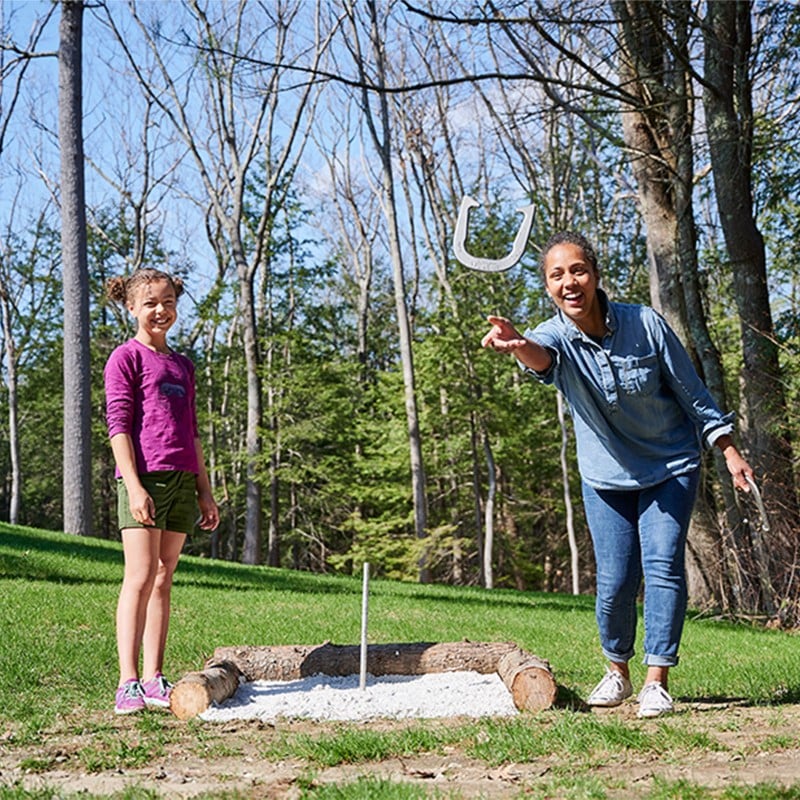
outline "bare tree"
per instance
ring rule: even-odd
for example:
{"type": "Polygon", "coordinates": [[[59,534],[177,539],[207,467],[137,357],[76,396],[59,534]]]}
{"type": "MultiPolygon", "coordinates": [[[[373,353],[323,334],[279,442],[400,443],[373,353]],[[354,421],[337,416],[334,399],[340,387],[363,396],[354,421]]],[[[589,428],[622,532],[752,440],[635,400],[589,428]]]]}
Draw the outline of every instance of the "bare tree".
{"type": "MultiPolygon", "coordinates": [[[[755,219],[752,176],[754,121],[751,70],[753,37],[751,2],[710,0],[707,4],[707,18],[703,27],[705,50],[703,99],[717,206],[729,257],[732,279],[740,321],[743,359],[741,378],[743,409],[743,433],[749,454],[763,484],[766,505],[777,531],[786,539],[778,551],[788,556],[796,551],[798,518],[792,447],[786,431],[785,420],[787,409],[769,300],[764,241],[755,219]]],[[[774,598],[763,596],[763,601],[768,611],[775,606],[774,598]]]]}
{"type": "MultiPolygon", "coordinates": [[[[361,45],[361,21],[354,4],[348,1],[345,5],[351,31],[348,43],[359,74],[361,103],[365,121],[380,161],[381,173],[380,193],[388,230],[390,256],[393,269],[395,302],[405,394],[405,403],[411,467],[415,533],[419,541],[427,538],[427,507],[426,486],[417,403],[412,347],[412,335],[406,296],[406,278],[399,226],[394,173],[393,175],[392,123],[388,95],[385,90],[387,81],[387,64],[386,37],[380,21],[387,18],[386,14],[380,13],[374,0],[368,0],[366,23],[369,53],[363,51],[361,45]],[[372,60],[374,75],[368,75],[368,59],[372,60]],[[373,109],[373,94],[378,107],[373,109]]],[[[419,580],[427,583],[430,579],[427,555],[423,554],[419,561],[419,580]]]]}
{"type": "MultiPolygon", "coordinates": [[[[146,74],[109,12],[108,19],[138,77],[141,88],[161,110],[183,140],[195,164],[218,234],[209,243],[225,250],[219,254],[222,263],[231,263],[238,279],[238,303],[247,373],[246,484],[245,532],[242,556],[244,563],[256,564],[262,560],[262,474],[264,407],[262,373],[267,360],[260,334],[259,276],[270,269],[272,227],[291,187],[288,177],[294,173],[305,145],[319,87],[310,81],[298,86],[295,92],[284,94],[282,82],[292,58],[289,49],[292,25],[305,25],[304,3],[288,2],[257,6],[262,13],[260,21],[246,13],[248,2],[242,0],[235,6],[220,8],[221,18],[214,22],[199,1],[188,0],[186,7],[196,23],[196,38],[189,46],[196,51],[198,68],[183,76],[181,86],[161,53],[163,42],[133,8],[132,13],[156,64],[156,75],[146,74]],[[258,64],[257,59],[263,40],[271,41],[271,56],[258,64]],[[199,104],[211,129],[207,136],[199,135],[205,122],[192,115],[199,104]],[[258,207],[253,207],[251,193],[257,174],[262,194],[258,207]],[[194,94],[200,84],[206,88],[201,99],[194,94]],[[292,108],[285,111],[281,100],[291,100],[292,108]]],[[[315,39],[311,52],[313,72],[327,45],[317,15],[311,15],[315,39]]],[[[277,541],[269,546],[271,564],[278,561],[277,541]]]]}
{"type": "Polygon", "coordinates": [[[63,503],[65,531],[85,535],[92,534],[91,451],[91,386],[89,340],[89,291],[84,176],[82,89],[82,34],[84,5],[83,0],[62,0],[61,9],[59,56],[59,141],[61,157],[61,190],[64,314],[64,399],[63,503]]]}

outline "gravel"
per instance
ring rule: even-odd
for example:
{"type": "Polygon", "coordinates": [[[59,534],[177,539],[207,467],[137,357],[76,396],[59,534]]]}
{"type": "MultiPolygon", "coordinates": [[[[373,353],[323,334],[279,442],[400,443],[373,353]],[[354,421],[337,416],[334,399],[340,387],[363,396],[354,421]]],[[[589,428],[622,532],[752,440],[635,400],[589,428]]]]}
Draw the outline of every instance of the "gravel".
{"type": "Polygon", "coordinates": [[[233,697],[221,704],[213,706],[200,715],[202,719],[211,722],[222,722],[237,719],[256,719],[271,721],[278,719],[343,720],[356,721],[383,718],[418,718],[512,716],[518,713],[510,694],[497,673],[485,674],[467,671],[411,676],[405,675],[368,676],[365,688],[361,689],[358,675],[339,677],[320,675],[293,681],[258,681],[242,684],[233,697]]]}

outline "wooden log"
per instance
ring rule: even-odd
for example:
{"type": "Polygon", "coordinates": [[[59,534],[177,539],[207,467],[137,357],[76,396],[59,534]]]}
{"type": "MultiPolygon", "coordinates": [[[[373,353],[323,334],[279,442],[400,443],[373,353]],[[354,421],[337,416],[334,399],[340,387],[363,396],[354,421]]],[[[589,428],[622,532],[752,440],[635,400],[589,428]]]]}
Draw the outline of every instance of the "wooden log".
{"type": "MultiPolygon", "coordinates": [[[[321,645],[220,647],[214,651],[213,662],[228,661],[236,664],[246,681],[267,680],[294,680],[318,674],[345,676],[360,673],[360,647],[356,645],[336,645],[326,642],[321,645]]],[[[482,674],[495,673],[500,657],[519,649],[512,643],[492,643],[463,641],[451,643],[413,643],[368,645],[367,670],[371,675],[415,675],[453,671],[474,671],[482,674]]]]}
{"type": "Polygon", "coordinates": [[[232,696],[236,691],[242,679],[242,674],[236,664],[226,661],[208,662],[203,671],[189,673],[176,683],[170,694],[170,709],[175,716],[182,720],[193,718],[203,712],[214,702],[220,703],[232,696]]]}
{"type": "MultiPolygon", "coordinates": [[[[314,675],[345,676],[358,674],[360,670],[360,647],[356,645],[335,645],[328,642],[319,645],[218,647],[202,672],[189,673],[176,684],[171,693],[171,711],[181,719],[188,719],[205,711],[213,702],[220,703],[232,696],[242,681],[291,681],[314,675]]],[[[367,671],[373,675],[415,675],[462,671],[474,671],[482,674],[497,673],[508,689],[517,708],[526,711],[537,711],[550,708],[557,698],[557,685],[548,662],[540,657],[522,650],[512,643],[492,643],[463,641],[450,643],[410,643],[369,645],[367,656],[367,671]]]]}
{"type": "Polygon", "coordinates": [[[538,711],[550,708],[556,701],[558,689],[548,661],[519,649],[514,649],[501,657],[497,665],[497,672],[511,694],[514,704],[519,710],[538,711]]]}

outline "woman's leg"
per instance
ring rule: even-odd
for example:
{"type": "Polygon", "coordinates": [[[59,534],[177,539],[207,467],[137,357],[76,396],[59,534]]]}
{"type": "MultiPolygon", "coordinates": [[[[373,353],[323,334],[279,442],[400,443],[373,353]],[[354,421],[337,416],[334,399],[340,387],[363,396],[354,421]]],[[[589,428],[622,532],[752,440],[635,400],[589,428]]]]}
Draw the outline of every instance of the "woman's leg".
{"type": "Polygon", "coordinates": [[[658,680],[666,687],[669,668],[678,663],[678,654],[687,604],[687,589],[685,573],[685,544],[697,489],[698,471],[674,478],[641,492],[640,535],[645,586],[645,620],[644,660],[648,667],[647,682],[658,680]]]}
{"type": "Polygon", "coordinates": [[[583,489],[584,507],[593,542],[597,573],[596,616],[603,652],[614,668],[627,678],[627,662],[633,656],[637,618],[636,600],[641,581],[641,557],[638,534],[637,491],[614,491],[596,490],[584,484],[583,489]]]}
{"type": "Polygon", "coordinates": [[[171,588],[174,574],[187,534],[161,530],[158,534],[159,545],[157,570],[146,607],[146,618],[143,634],[143,667],[142,674],[145,680],[149,680],[162,670],[169,623],[171,588]]]}
{"type": "Polygon", "coordinates": [[[120,673],[120,685],[139,676],[139,663],[148,604],[155,580],[159,559],[159,537],[149,528],[131,528],[121,530],[124,559],[124,575],[117,606],[116,619],[117,642],[120,673]]]}

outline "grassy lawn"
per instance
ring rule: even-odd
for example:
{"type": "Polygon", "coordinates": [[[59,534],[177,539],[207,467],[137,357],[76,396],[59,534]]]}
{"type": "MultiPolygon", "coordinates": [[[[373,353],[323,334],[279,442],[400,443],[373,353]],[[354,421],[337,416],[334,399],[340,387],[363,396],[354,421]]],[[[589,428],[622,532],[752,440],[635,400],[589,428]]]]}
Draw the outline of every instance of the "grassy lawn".
{"type": "MultiPolygon", "coordinates": [[[[445,725],[421,722],[387,731],[385,726],[344,725],[272,736],[259,753],[266,760],[304,759],[310,774],[343,763],[364,763],[455,748],[490,768],[559,755],[565,762],[519,796],[614,798],[614,784],[594,774],[615,752],[678,759],[692,753],[710,753],[731,747],[722,730],[699,730],[688,714],[649,724],[575,712],[573,700],[585,697],[604,670],[595,628],[592,597],[410,584],[373,580],[370,587],[369,641],[376,643],[426,641],[510,641],[549,660],[562,691],[560,708],[547,714],[445,725]]],[[[199,722],[179,723],[169,716],[149,714],[122,726],[111,711],[117,679],[114,615],[122,571],[121,546],[114,543],[0,524],[0,635],[0,748],[30,748],[81,717],[92,738],[74,756],[87,773],[134,766],[190,737],[197,758],[235,757],[241,752],[199,722]]],[[[361,579],[310,574],[184,557],[176,574],[166,668],[171,679],[200,667],[217,646],[332,643],[356,644],[360,636],[361,579]]],[[[800,640],[793,634],[692,616],[686,622],[681,665],[674,672],[671,690],[681,703],[730,702],[769,709],[774,718],[800,700],[800,640]]],[[[381,777],[362,776],[338,786],[317,786],[310,778],[302,796],[326,798],[461,796],[420,792],[419,786],[388,785],[381,777]]],[[[709,794],[698,784],[655,780],[648,785],[648,797],[800,798],[800,786],[725,787],[726,794],[709,794]]],[[[0,798],[62,797],[6,785],[0,773],[0,798]]],[[[778,732],[763,745],[775,751],[800,748],[796,737],[778,732]]],[[[30,771],[46,772],[48,765],[28,756],[30,771]]],[[[633,666],[635,686],[641,683],[645,668],[637,661],[633,666]]],[[[145,790],[129,797],[161,797],[145,790]]]]}

